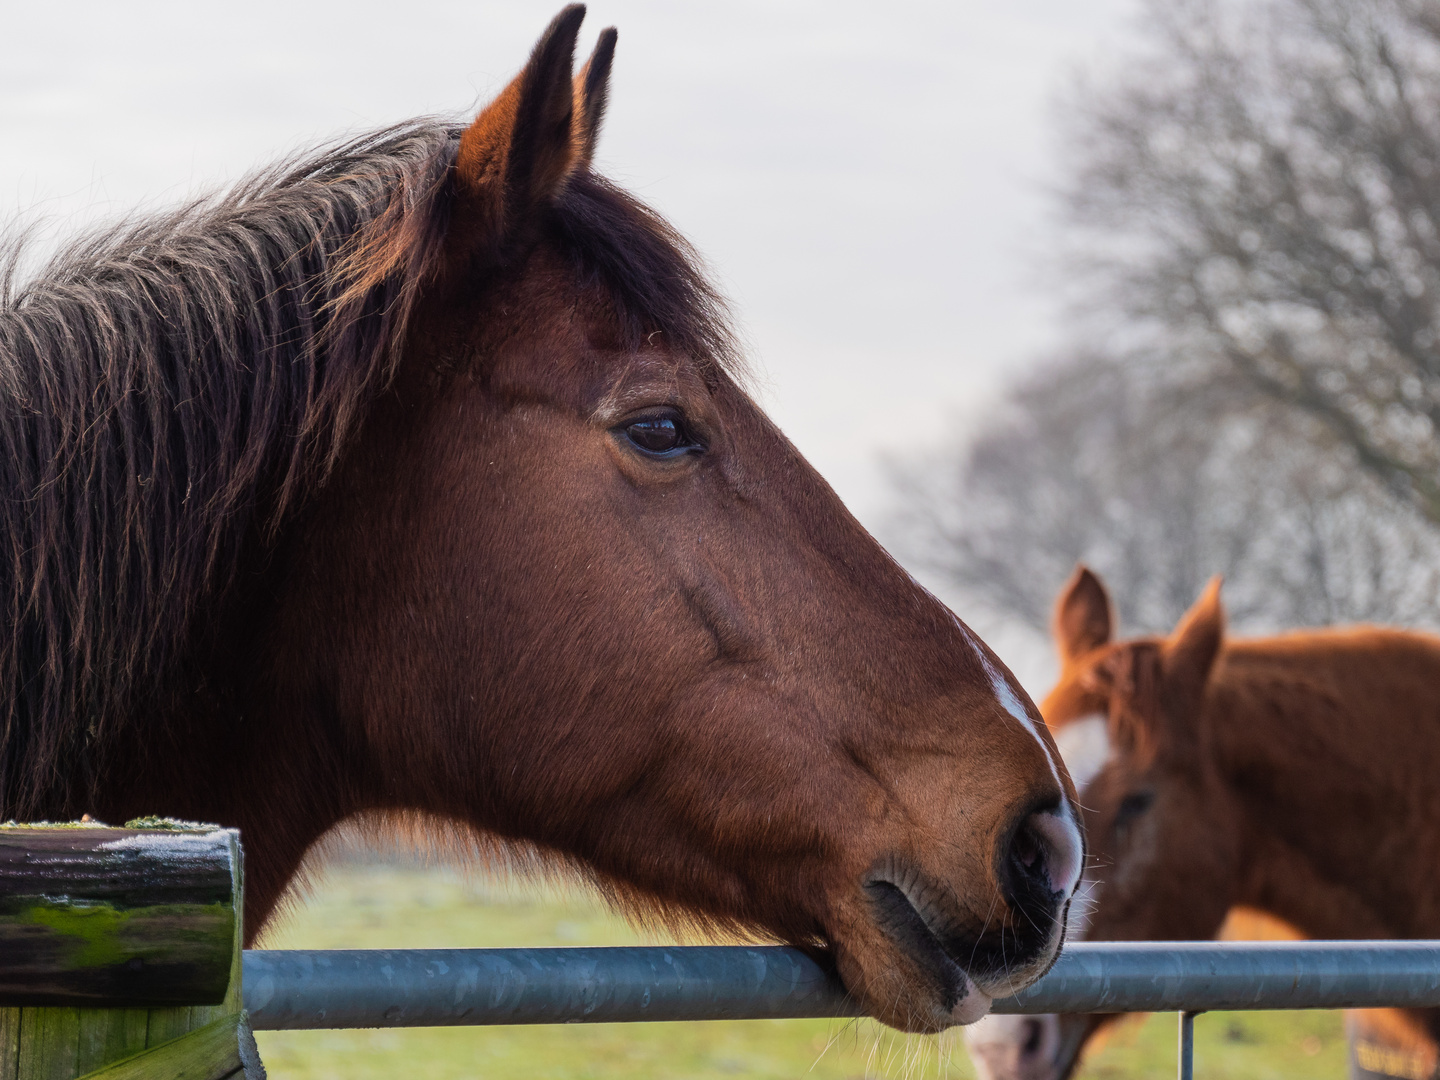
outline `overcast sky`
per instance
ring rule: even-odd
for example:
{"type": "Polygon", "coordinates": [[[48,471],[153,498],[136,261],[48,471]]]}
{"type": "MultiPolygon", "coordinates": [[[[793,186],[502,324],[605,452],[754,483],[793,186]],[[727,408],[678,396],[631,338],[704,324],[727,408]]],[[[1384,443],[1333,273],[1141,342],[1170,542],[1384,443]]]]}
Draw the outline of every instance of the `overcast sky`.
{"type": "MultiPolygon", "coordinates": [[[[936,443],[982,412],[1004,381],[1057,338],[1056,308],[1034,282],[1044,252],[1051,104],[1074,66],[1101,67],[1127,32],[1135,0],[947,0],[943,2],[710,2],[599,0],[591,5],[581,49],[607,24],[620,28],[609,116],[598,156],[598,167],[664,212],[706,255],[732,300],[760,372],[765,406],[867,524],[878,525],[887,502],[877,461],[882,450],[936,443]]],[[[89,218],[171,201],[237,177],[277,155],[338,134],[426,113],[467,114],[509,80],[560,2],[249,0],[245,2],[0,2],[0,217],[49,218],[61,231],[89,218]]]]}

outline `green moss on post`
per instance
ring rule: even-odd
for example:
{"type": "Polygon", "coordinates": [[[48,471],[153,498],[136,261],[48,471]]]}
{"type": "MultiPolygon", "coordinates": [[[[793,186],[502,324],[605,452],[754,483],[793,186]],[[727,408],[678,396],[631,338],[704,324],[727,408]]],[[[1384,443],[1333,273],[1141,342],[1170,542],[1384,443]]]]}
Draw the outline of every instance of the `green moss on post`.
{"type": "Polygon", "coordinates": [[[145,819],[118,830],[88,825],[0,826],[0,1005],[0,1044],[0,1080],[130,1080],[259,1080],[264,1076],[241,1007],[240,975],[243,875],[238,833],[210,826],[145,819]]]}

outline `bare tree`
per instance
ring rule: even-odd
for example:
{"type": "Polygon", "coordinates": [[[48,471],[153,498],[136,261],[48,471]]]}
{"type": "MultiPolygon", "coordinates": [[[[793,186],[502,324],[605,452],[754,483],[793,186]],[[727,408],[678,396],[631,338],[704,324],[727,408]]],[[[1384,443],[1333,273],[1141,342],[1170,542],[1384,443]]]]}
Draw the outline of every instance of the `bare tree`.
{"type": "Polygon", "coordinates": [[[1078,560],[1093,566],[1110,584],[1127,631],[1163,631],[1174,625],[1213,573],[1225,574],[1227,605],[1237,626],[1254,631],[1355,620],[1434,625],[1440,578],[1440,533],[1413,508],[1355,465],[1352,449],[1326,436],[1326,428],[1272,404],[1238,397],[1221,382],[1185,383],[1152,377],[1158,367],[1084,357],[1046,368],[1012,390],[1003,413],[967,445],[891,466],[901,498],[888,537],[902,557],[939,575],[973,602],[1043,630],[1059,587],[1078,560]]]}
{"type": "Polygon", "coordinates": [[[1077,227],[1087,280],[1103,284],[1102,310],[1150,346],[1151,355],[1203,357],[1288,409],[1300,410],[1349,448],[1355,462],[1434,521],[1440,521],[1440,33],[1440,6],[1431,0],[1263,0],[1243,5],[1217,0],[1151,0],[1147,51],[1126,61],[1117,79],[1084,93],[1065,113],[1074,165],[1066,189],[1069,220],[1077,227]]]}
{"type": "Polygon", "coordinates": [[[941,460],[896,465],[902,505],[891,530],[895,547],[995,613],[1044,627],[1056,589],[1079,559],[1107,576],[1130,629],[1167,630],[1215,572],[1227,576],[1227,602],[1237,624],[1253,629],[1359,620],[1435,625],[1440,572],[1440,106],[1440,2],[1433,0],[1150,0],[1146,46],[1105,83],[1081,91],[1064,110],[1072,165],[1061,191],[1093,340],[1101,343],[1013,388],[1003,415],[941,460]]]}

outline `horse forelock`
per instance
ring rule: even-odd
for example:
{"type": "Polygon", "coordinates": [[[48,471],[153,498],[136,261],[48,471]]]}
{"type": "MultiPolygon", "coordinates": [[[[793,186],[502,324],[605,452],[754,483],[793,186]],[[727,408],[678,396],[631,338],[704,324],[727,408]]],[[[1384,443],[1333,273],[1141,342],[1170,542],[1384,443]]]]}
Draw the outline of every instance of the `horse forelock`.
{"type": "MultiPolygon", "coordinates": [[[[144,709],[157,724],[174,677],[208,615],[250,559],[262,558],[307,496],[323,484],[372,401],[393,375],[418,296],[442,265],[451,175],[460,129],[443,121],[418,120],[361,136],[260,172],[230,192],[146,219],[122,223],[71,242],[27,281],[17,280],[24,244],[10,240],[0,252],[0,599],[9,633],[0,643],[0,814],[25,817],[78,812],[90,793],[108,741],[144,709]]],[[[636,338],[660,332],[699,362],[739,375],[739,362],[722,303],[689,247],[659,216],[610,184],[583,172],[572,179],[553,206],[556,240],[573,255],[578,272],[599,278],[612,294],[626,333],[636,338]]]]}
{"type": "Polygon", "coordinates": [[[692,360],[705,369],[723,372],[743,383],[747,375],[743,355],[736,340],[725,301],[711,281],[696,250],[662,216],[604,178],[585,171],[572,176],[556,202],[557,240],[573,259],[581,273],[596,278],[616,300],[622,331],[631,347],[651,340],[658,332],[669,350],[692,360]]]}

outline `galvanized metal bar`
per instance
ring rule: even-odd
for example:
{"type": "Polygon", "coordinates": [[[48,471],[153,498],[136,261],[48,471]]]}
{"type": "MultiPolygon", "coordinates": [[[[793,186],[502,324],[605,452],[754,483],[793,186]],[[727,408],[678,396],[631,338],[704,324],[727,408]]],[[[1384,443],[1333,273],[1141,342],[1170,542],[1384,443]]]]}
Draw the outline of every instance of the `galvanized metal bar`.
{"type": "MultiPolygon", "coordinates": [[[[855,1016],[858,1011],[832,976],[801,951],[782,947],[650,947],[644,948],[572,949],[249,951],[244,958],[244,1001],[255,1029],[330,1028],[855,1016]]],[[[1080,943],[1069,945],[1047,976],[1015,997],[996,1000],[993,1011],[1005,1013],[1096,1012],[1440,1006],[1440,941],[1275,943],[1080,943]]]]}
{"type": "Polygon", "coordinates": [[[1089,1013],[1385,1007],[1389,1006],[1440,1007],[1440,941],[1189,942],[1077,943],[1068,946],[1046,977],[1014,997],[995,1001],[994,1011],[1008,1013],[1089,1013]]]}
{"type": "Polygon", "coordinates": [[[1194,1020],[1197,1014],[1195,1011],[1182,1010],[1179,1015],[1178,1080],[1193,1080],[1194,1036],[1194,1020]]]}
{"type": "Polygon", "coordinates": [[[860,1015],[838,983],[800,950],[778,947],[641,947],[436,950],[249,951],[244,957],[244,999],[254,1029],[290,1029],[822,1017],[860,1015]]]}

